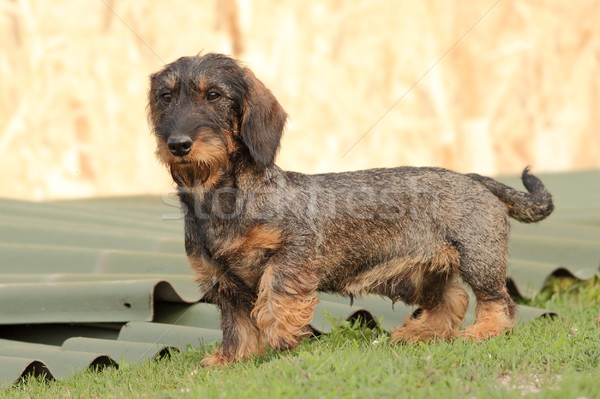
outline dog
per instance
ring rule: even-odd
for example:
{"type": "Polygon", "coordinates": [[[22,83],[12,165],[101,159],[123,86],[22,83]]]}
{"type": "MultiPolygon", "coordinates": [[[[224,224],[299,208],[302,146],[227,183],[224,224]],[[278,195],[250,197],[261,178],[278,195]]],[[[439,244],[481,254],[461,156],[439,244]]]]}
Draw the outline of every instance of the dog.
{"type": "Polygon", "coordinates": [[[206,301],[216,304],[220,310],[223,335],[221,346],[200,363],[205,366],[224,365],[264,353],[268,346],[277,351],[294,348],[312,332],[310,326],[319,290],[351,297],[375,293],[419,308],[391,333],[391,343],[408,343],[435,339],[448,340],[457,337],[478,340],[500,335],[514,326],[516,307],[506,288],[509,231],[509,217],[525,223],[541,221],[553,211],[552,197],[540,180],[525,169],[521,177],[527,192],[521,192],[487,177],[431,167],[404,167],[311,175],[284,171],[274,164],[287,115],[270,90],[243,64],[223,54],[209,54],[180,58],[150,76],[149,103],[149,122],[157,141],[156,157],[166,165],[177,187],[185,223],[185,248],[191,267],[206,301]],[[458,277],[472,288],[476,301],[476,323],[460,330],[469,299],[458,277]]]}

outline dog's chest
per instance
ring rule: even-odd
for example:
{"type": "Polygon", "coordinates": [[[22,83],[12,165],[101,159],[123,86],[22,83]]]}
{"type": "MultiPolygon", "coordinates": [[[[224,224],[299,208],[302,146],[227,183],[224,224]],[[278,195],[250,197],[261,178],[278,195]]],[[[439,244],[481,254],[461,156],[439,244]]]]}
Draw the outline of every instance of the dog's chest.
{"type": "Polygon", "coordinates": [[[281,244],[282,234],[278,228],[263,224],[232,233],[232,229],[210,229],[206,235],[206,247],[208,257],[212,259],[215,265],[220,268],[226,269],[228,273],[232,273],[239,277],[250,287],[257,287],[265,265],[281,244]]]}

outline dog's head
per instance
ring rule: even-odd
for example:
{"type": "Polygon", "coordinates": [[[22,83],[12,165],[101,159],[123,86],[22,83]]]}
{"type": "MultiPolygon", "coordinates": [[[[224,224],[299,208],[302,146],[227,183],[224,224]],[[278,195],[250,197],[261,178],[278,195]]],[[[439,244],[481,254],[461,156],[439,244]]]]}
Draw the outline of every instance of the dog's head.
{"type": "Polygon", "coordinates": [[[183,57],[168,65],[150,77],[149,104],[149,119],[157,140],[157,157],[169,167],[174,179],[179,185],[192,186],[209,182],[223,167],[227,167],[232,160],[246,157],[258,167],[263,168],[272,165],[279,146],[287,115],[271,92],[255,76],[250,70],[229,57],[218,54],[208,54],[200,56],[183,57]]]}

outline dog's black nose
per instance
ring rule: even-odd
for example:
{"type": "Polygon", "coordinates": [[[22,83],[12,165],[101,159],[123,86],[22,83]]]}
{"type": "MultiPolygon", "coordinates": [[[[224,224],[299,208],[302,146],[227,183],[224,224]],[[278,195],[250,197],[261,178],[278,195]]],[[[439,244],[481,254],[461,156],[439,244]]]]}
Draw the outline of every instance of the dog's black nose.
{"type": "Polygon", "coordinates": [[[173,136],[168,139],[167,143],[169,150],[173,155],[178,156],[183,156],[187,155],[190,151],[193,143],[191,138],[184,136],[173,136]]]}

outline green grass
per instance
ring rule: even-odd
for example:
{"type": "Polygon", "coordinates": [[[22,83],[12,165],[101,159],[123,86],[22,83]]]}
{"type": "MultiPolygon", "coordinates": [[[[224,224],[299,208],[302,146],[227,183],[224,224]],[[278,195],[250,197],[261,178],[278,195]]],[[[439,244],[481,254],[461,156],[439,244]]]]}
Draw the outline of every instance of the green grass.
{"type": "Polygon", "coordinates": [[[79,397],[222,398],[391,398],[519,398],[530,396],[541,398],[600,398],[600,328],[595,320],[600,314],[600,278],[583,283],[557,278],[551,280],[543,292],[526,304],[554,309],[561,317],[539,319],[515,328],[512,334],[477,344],[459,341],[391,347],[387,333],[343,322],[331,334],[306,341],[293,351],[283,354],[273,352],[252,361],[219,369],[199,369],[197,363],[204,353],[200,350],[172,354],[171,358],[140,364],[122,365],[120,369],[109,368],[99,372],[91,370],[83,372],[68,380],[46,382],[41,379],[31,378],[0,393],[0,397],[64,398],[79,397]]]}

